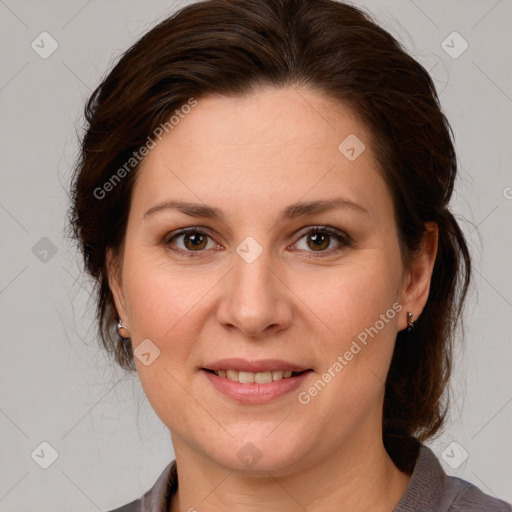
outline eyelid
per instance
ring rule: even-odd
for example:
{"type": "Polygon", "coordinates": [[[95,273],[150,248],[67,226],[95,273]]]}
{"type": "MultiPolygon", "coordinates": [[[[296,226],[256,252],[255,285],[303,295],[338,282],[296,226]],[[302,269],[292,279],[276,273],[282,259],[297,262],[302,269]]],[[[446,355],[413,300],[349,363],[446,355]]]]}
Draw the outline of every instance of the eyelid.
{"type": "Polygon", "coordinates": [[[341,236],[348,239],[351,237],[342,230],[329,225],[311,225],[301,229],[296,236],[297,240],[303,237],[304,235],[317,232],[321,232],[322,233],[327,232],[328,234],[341,236]]]}
{"type": "Polygon", "coordinates": [[[162,238],[162,243],[168,243],[175,238],[181,235],[192,233],[198,233],[206,235],[212,238],[211,232],[209,228],[198,226],[190,226],[188,227],[182,228],[175,230],[171,232],[167,232],[162,238]]]}

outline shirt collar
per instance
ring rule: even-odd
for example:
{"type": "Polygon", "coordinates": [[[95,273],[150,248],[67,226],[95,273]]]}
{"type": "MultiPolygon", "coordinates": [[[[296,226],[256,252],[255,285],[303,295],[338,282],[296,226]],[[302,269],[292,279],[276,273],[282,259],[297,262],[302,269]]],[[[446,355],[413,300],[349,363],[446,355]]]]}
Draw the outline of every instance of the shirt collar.
{"type": "Polygon", "coordinates": [[[148,490],[142,497],[140,501],[140,508],[133,512],[168,512],[171,504],[172,496],[176,493],[178,486],[178,479],[177,474],[176,461],[174,460],[167,465],[151,489],[148,490]]]}
{"type": "Polygon", "coordinates": [[[418,458],[414,467],[408,487],[395,508],[392,512],[413,512],[419,510],[423,512],[442,512],[446,509],[439,509],[438,506],[445,484],[446,475],[437,458],[434,454],[431,449],[421,444],[418,458]]]}

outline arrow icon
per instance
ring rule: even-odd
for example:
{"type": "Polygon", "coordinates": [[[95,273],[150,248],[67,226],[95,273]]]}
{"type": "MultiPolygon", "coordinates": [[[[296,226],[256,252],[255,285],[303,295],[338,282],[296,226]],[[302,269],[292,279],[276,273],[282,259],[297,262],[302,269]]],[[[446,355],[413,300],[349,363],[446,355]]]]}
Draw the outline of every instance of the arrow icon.
{"type": "Polygon", "coordinates": [[[442,452],[442,459],[453,469],[457,469],[465,462],[469,455],[469,454],[460,444],[453,440],[442,452]]]}
{"type": "Polygon", "coordinates": [[[43,440],[30,454],[32,459],[40,468],[45,469],[49,468],[57,459],[59,455],[55,448],[49,443],[43,440]]]}
{"type": "Polygon", "coordinates": [[[34,52],[38,54],[42,59],[46,59],[50,57],[57,49],[59,45],[58,43],[52,35],[45,31],[42,31],[38,36],[34,38],[30,45],[34,52]]]}
{"type": "Polygon", "coordinates": [[[460,57],[468,48],[469,44],[459,32],[453,31],[441,42],[441,47],[452,59],[456,59],[460,57]]]}
{"type": "Polygon", "coordinates": [[[160,350],[157,345],[152,342],[148,337],[140,343],[134,351],[134,355],[146,366],[148,366],[154,362],[160,355],[160,350]]]}
{"type": "Polygon", "coordinates": [[[248,236],[237,245],[236,251],[245,262],[250,264],[258,258],[263,251],[263,249],[253,237],[248,236]]]}
{"type": "Polygon", "coordinates": [[[50,261],[55,255],[58,251],[58,249],[52,241],[46,237],[42,237],[32,248],[32,252],[42,263],[46,263],[50,261]]]}
{"type": "Polygon", "coordinates": [[[248,468],[252,467],[261,459],[262,455],[261,451],[252,443],[248,442],[237,452],[237,456],[242,463],[248,468]]]}
{"type": "Polygon", "coordinates": [[[338,149],[349,161],[354,161],[364,152],[366,147],[361,139],[360,139],[354,133],[350,134],[339,144],[338,149]]]}

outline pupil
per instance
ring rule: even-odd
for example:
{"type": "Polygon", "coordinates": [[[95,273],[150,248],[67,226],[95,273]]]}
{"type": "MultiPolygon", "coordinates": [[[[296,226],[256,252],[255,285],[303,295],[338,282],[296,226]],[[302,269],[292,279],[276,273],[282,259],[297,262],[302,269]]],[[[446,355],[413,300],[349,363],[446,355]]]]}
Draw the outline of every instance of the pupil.
{"type": "Polygon", "coordinates": [[[321,248],[324,244],[325,246],[325,241],[327,238],[327,236],[323,234],[317,233],[310,235],[310,237],[313,242],[313,248],[321,248]]]}
{"type": "Polygon", "coordinates": [[[192,235],[187,235],[187,240],[193,244],[191,245],[195,248],[200,248],[202,242],[201,237],[202,239],[202,235],[194,234],[190,234],[192,235]]]}

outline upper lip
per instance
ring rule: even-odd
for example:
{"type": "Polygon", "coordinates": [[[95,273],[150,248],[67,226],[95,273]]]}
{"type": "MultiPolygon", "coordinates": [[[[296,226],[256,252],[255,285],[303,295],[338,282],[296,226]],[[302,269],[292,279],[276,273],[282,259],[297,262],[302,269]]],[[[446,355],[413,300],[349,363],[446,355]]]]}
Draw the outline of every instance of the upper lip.
{"type": "Polygon", "coordinates": [[[276,359],[269,359],[254,361],[250,361],[239,358],[228,358],[219,360],[206,364],[203,368],[210,370],[237,370],[255,373],[276,370],[290,370],[294,372],[300,372],[310,369],[303,366],[287,361],[276,359]]]}

